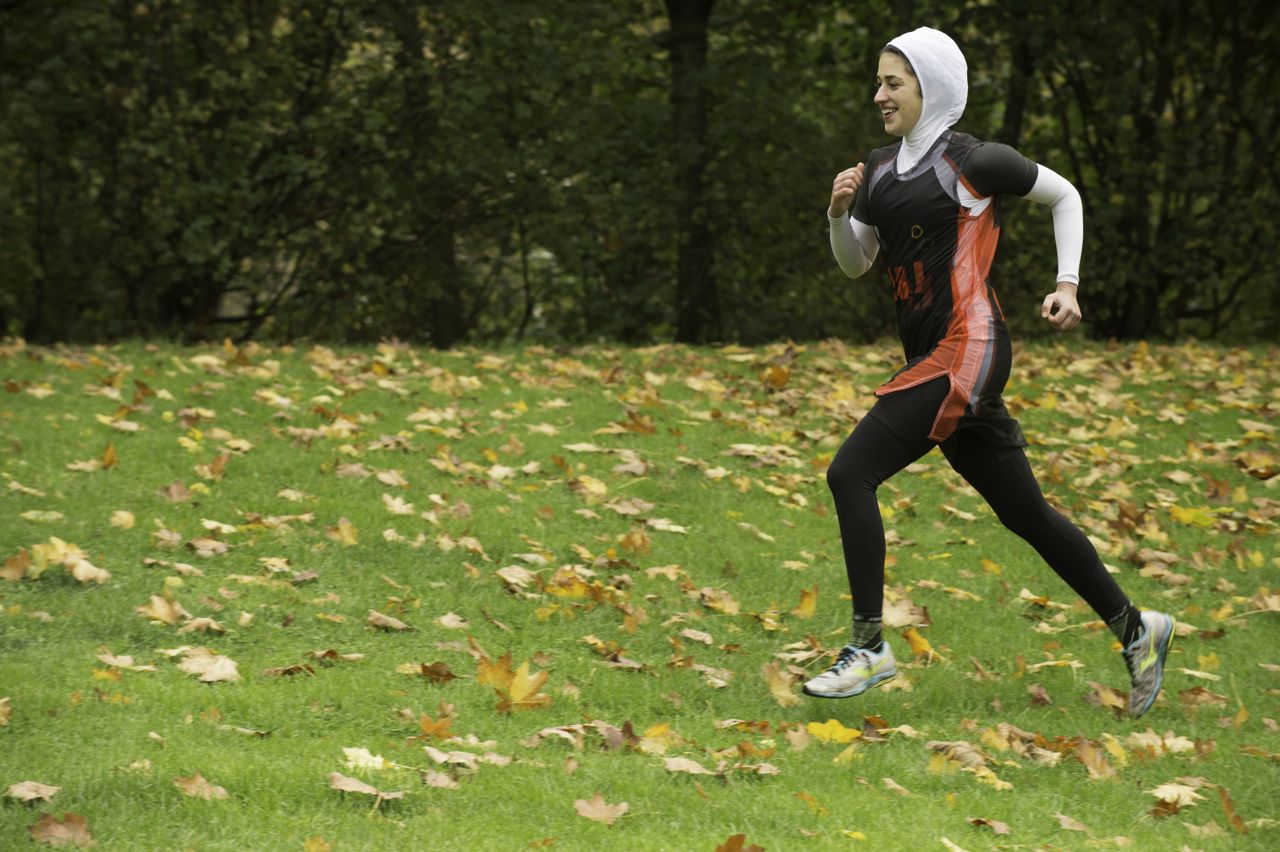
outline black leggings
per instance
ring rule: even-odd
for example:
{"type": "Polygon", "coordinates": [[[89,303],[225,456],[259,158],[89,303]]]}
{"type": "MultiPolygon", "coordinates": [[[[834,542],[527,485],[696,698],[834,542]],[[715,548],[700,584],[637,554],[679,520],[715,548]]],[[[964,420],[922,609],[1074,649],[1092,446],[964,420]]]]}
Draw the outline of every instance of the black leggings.
{"type": "MultiPolygon", "coordinates": [[[[913,388],[882,396],[840,448],[827,471],[827,481],[834,498],[855,614],[877,616],[882,613],[885,551],[884,531],[876,496],[878,485],[927,453],[936,444],[927,437],[950,383],[945,375],[913,388]]],[[[1021,447],[994,444],[977,432],[960,429],[939,445],[951,466],[986,500],[1006,527],[1027,541],[1064,581],[1108,623],[1120,614],[1129,603],[1126,596],[1104,568],[1093,545],[1083,533],[1046,502],[1021,447]]]]}

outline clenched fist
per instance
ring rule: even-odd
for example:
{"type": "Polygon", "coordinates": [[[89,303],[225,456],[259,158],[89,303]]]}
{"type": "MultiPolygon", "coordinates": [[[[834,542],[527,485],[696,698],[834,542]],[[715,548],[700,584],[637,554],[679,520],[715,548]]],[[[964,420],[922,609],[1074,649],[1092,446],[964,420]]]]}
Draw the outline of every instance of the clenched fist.
{"type": "Polygon", "coordinates": [[[843,171],[837,175],[833,183],[833,188],[828,213],[831,218],[839,218],[849,209],[853,202],[857,191],[863,181],[864,173],[864,163],[860,162],[854,167],[843,171]]]}

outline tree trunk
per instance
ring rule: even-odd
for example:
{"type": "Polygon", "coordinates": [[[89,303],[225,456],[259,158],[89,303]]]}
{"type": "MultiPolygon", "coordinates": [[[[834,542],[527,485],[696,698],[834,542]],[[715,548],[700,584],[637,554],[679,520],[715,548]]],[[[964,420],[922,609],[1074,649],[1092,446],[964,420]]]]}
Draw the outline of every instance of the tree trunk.
{"type": "Polygon", "coordinates": [[[672,69],[670,96],[673,116],[675,157],[677,169],[678,237],[677,279],[677,342],[696,343],[718,338],[721,334],[721,312],[714,272],[714,246],[706,208],[705,175],[710,157],[707,136],[707,102],[704,76],[706,67],[708,24],[714,0],[666,0],[670,29],[669,53],[672,69]]]}
{"type": "Polygon", "coordinates": [[[1035,71],[1034,58],[1031,48],[1026,7],[1019,3],[1014,3],[1009,10],[1011,35],[1011,65],[1002,124],[997,136],[997,140],[1016,148],[1019,142],[1027,95],[1033,81],[1035,71]]]}

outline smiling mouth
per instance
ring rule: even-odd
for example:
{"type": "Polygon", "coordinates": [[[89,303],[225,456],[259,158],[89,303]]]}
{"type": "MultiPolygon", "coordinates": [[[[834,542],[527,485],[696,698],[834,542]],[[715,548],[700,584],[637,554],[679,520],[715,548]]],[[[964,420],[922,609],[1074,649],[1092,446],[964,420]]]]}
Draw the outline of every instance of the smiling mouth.
{"type": "Polygon", "coordinates": [[[899,111],[895,108],[894,109],[882,110],[882,118],[887,121],[899,111]]]}

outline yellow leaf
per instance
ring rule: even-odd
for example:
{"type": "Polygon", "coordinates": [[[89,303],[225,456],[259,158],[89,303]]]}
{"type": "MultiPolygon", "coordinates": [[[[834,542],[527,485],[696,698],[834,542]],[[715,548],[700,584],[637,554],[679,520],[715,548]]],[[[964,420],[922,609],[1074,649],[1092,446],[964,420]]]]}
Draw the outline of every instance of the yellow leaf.
{"type": "Polygon", "coordinates": [[[1170,512],[1174,519],[1180,523],[1208,528],[1213,527],[1216,522],[1216,518],[1208,509],[1201,507],[1185,508],[1177,505],[1170,507],[1170,512]]]}
{"type": "Polygon", "coordinates": [[[812,618],[815,613],[818,593],[818,588],[815,584],[811,589],[803,590],[801,594],[800,602],[790,613],[801,619],[807,619],[812,618]]]}
{"type": "Polygon", "coordinates": [[[941,659],[941,655],[937,654],[928,640],[921,635],[914,627],[906,629],[904,635],[907,640],[914,655],[924,657],[931,661],[935,658],[941,659]]]}
{"type": "Polygon", "coordinates": [[[848,743],[862,736],[861,730],[848,728],[835,719],[829,719],[824,723],[810,722],[805,726],[808,733],[823,742],[848,743]]]}
{"type": "Polygon", "coordinates": [[[762,677],[765,681],[774,700],[782,707],[788,707],[798,705],[800,701],[793,688],[796,678],[790,673],[781,668],[777,662],[771,662],[763,665],[760,671],[762,677]]]}

